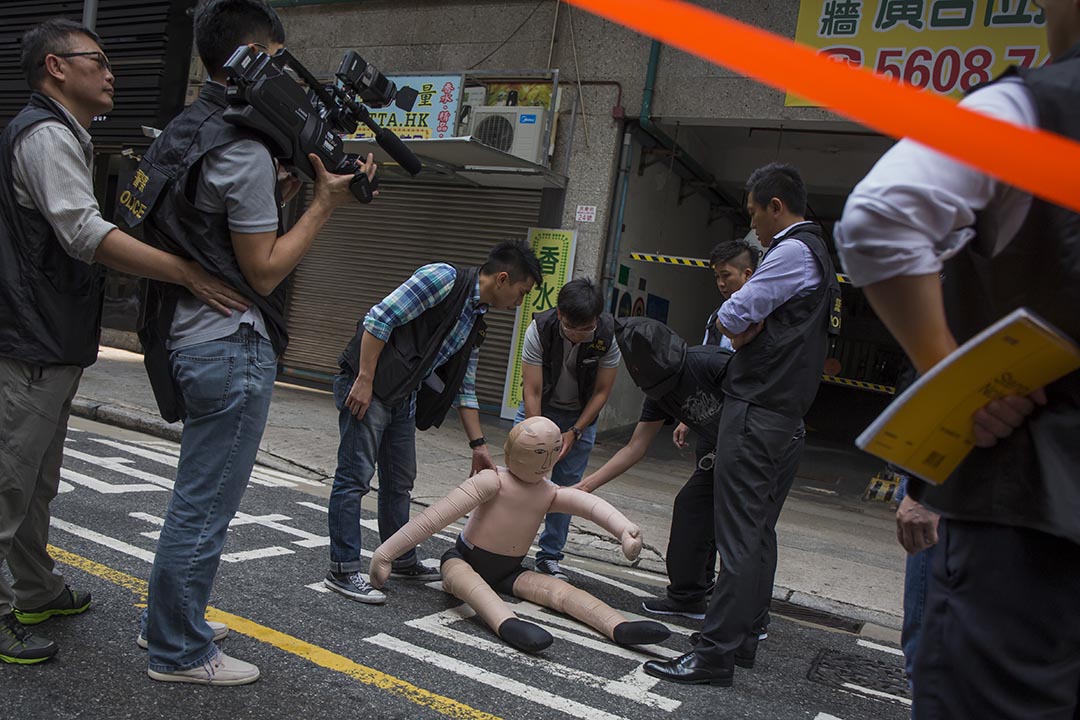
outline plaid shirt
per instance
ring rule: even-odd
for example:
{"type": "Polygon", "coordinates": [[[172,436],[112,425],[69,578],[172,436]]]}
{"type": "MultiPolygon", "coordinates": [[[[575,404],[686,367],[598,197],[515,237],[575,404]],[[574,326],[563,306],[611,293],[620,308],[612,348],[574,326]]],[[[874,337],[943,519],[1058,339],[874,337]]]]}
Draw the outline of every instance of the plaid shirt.
{"type": "MultiPolygon", "coordinates": [[[[364,329],[386,343],[394,329],[404,325],[440,303],[448,297],[455,281],[456,271],[450,264],[438,263],[421,267],[404,283],[370,310],[364,320],[364,329]]],[[[424,373],[425,380],[437,368],[443,365],[464,346],[477,318],[487,312],[487,306],[480,304],[479,280],[471,296],[467,299],[457,322],[444,340],[432,366],[424,373]]],[[[476,370],[479,352],[479,348],[473,348],[465,376],[456,402],[459,407],[479,409],[475,388],[476,370]]]]}

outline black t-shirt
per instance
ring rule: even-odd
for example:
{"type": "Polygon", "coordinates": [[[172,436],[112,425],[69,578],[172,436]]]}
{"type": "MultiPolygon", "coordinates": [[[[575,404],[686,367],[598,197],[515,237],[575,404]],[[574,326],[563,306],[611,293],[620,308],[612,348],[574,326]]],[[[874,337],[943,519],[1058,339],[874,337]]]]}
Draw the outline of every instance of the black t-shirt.
{"type": "Polygon", "coordinates": [[[667,425],[677,420],[686,424],[704,441],[715,442],[718,432],[718,425],[724,397],[720,384],[732,353],[717,346],[695,346],[687,349],[682,372],[674,389],[660,397],[647,396],[638,422],[649,422],[662,421],[667,425]]]}

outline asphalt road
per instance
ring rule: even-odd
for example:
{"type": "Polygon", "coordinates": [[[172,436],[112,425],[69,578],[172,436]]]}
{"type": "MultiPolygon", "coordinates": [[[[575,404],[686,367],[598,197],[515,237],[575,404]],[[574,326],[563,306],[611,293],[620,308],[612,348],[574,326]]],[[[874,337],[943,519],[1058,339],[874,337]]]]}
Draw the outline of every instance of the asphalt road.
{"type": "MultiPolygon", "coordinates": [[[[362,606],[321,588],[327,562],[326,485],[262,468],[256,470],[230,534],[213,593],[210,616],[227,621],[234,631],[222,644],[227,653],[259,665],[263,677],[250,687],[218,688],[157,683],[146,678],[146,654],[135,646],[138,618],[179,449],[174,443],[76,420],[68,440],[61,493],[53,503],[52,546],[69,585],[93,592],[94,606],[82,616],[52,619],[36,629],[62,646],[56,659],[38,666],[0,666],[4,715],[13,718],[409,718],[573,718],[604,720],[620,718],[718,718],[903,719],[909,715],[897,651],[844,633],[776,616],[753,670],[740,670],[731,689],[680,686],[652,679],[640,672],[641,662],[657,655],[672,657],[687,650],[694,621],[671,622],[672,639],[641,651],[618,647],[571,619],[510,598],[518,614],[544,625],[557,641],[539,656],[528,656],[510,649],[437,584],[393,579],[386,606],[362,606]]],[[[640,601],[657,593],[663,578],[573,558],[567,564],[573,581],[631,617],[641,612],[640,601]]],[[[437,558],[450,546],[454,527],[424,545],[424,557],[437,558]]],[[[377,546],[374,513],[365,513],[365,548],[377,546]]]]}

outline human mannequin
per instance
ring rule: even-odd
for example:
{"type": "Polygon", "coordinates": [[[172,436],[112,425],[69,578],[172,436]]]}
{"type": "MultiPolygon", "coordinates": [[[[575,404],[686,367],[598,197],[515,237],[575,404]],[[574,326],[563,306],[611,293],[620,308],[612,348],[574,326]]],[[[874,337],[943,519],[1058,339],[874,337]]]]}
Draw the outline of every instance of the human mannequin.
{"type": "Polygon", "coordinates": [[[506,467],[483,471],[473,476],[411,520],[374,552],[370,567],[370,581],[377,588],[382,588],[389,576],[392,560],[472,511],[456,545],[442,556],[442,582],[446,591],[467,603],[500,638],[521,651],[536,653],[550,646],[553,637],[543,628],[518,618],[499,596],[499,591],[570,615],[623,646],[661,642],[671,634],[664,625],[650,621],[627,621],[620,613],[588,593],[561,580],[525,569],[521,564],[543,519],[548,512],[561,512],[580,516],[599,524],[620,540],[626,558],[635,560],[642,546],[641,530],[605,500],[581,491],[554,485],[547,477],[562,449],[562,436],[557,425],[545,417],[537,416],[525,420],[513,428],[505,444],[506,467]]]}

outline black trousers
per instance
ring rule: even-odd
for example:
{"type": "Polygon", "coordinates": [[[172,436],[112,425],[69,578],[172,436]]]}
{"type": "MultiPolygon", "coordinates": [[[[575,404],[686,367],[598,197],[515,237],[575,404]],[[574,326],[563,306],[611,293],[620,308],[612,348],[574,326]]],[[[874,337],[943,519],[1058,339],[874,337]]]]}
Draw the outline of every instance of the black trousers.
{"type": "Polygon", "coordinates": [[[698,653],[714,661],[738,648],[759,620],[770,599],[776,565],[776,543],[775,526],[794,478],[805,440],[802,420],[783,415],[729,396],[725,398],[716,446],[718,461],[714,469],[714,529],[721,570],[702,628],[702,636],[697,648],[698,653]]]}
{"type": "Polygon", "coordinates": [[[914,717],[920,720],[967,718],[1077,720],[1080,716],[1080,544],[1033,530],[1001,525],[941,519],[938,544],[933,555],[923,625],[913,671],[914,717]]]}
{"type": "Polygon", "coordinates": [[[711,438],[707,441],[699,438],[695,451],[696,461],[695,470],[675,498],[666,560],[669,583],[666,594],[672,601],[684,604],[691,604],[703,601],[714,580],[716,561],[713,509],[713,443],[711,438]]]}

